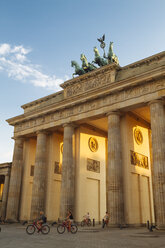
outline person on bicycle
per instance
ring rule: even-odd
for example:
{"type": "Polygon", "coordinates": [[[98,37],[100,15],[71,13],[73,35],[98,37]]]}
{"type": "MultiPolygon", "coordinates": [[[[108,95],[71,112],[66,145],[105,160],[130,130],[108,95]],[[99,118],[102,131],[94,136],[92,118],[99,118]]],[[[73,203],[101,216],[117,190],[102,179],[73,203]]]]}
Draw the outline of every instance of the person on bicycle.
{"type": "Polygon", "coordinates": [[[109,218],[110,218],[109,214],[106,210],[106,213],[103,219],[103,229],[105,225],[107,226],[109,222],[109,218]]]}
{"type": "Polygon", "coordinates": [[[82,217],[84,217],[84,221],[87,225],[90,219],[90,216],[88,211],[87,214],[82,217]]]}
{"type": "Polygon", "coordinates": [[[73,215],[71,211],[69,210],[67,214],[66,221],[67,222],[69,231],[71,231],[71,224],[73,221],[73,215]]]}
{"type": "Polygon", "coordinates": [[[46,216],[45,216],[43,211],[40,211],[40,215],[37,221],[37,225],[40,230],[42,225],[44,223],[46,223],[46,216]]]}

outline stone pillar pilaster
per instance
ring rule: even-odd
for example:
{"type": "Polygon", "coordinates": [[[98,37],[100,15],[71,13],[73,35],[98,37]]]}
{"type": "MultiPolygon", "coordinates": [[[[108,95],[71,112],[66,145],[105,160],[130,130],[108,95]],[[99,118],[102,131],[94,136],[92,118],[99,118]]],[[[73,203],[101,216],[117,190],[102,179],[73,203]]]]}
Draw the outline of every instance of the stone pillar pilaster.
{"type": "Polygon", "coordinates": [[[30,218],[31,220],[35,219],[39,216],[39,212],[45,210],[45,198],[46,200],[45,193],[46,173],[46,155],[47,149],[46,151],[47,134],[44,132],[38,132],[37,135],[37,141],[36,154],[34,171],[33,184],[32,191],[31,210],[30,218]]]}
{"type": "Polygon", "coordinates": [[[74,137],[74,126],[70,124],[66,124],[65,126],[64,124],[64,130],[63,149],[63,153],[62,172],[62,176],[61,191],[61,195],[60,214],[60,218],[63,219],[65,218],[68,210],[70,210],[74,213],[75,187],[75,166],[73,153],[74,137]]]}
{"type": "Polygon", "coordinates": [[[14,221],[12,222],[18,221],[19,215],[19,208],[20,196],[22,177],[23,158],[23,139],[21,138],[16,138],[15,141],[14,151],[12,164],[11,171],[10,181],[9,188],[8,196],[7,209],[6,219],[9,221],[14,221]]]}
{"type": "Polygon", "coordinates": [[[108,204],[107,202],[108,209],[107,209],[110,215],[111,220],[111,224],[117,226],[124,223],[124,210],[123,189],[123,185],[122,164],[121,144],[120,125],[120,113],[116,112],[111,112],[107,114],[108,118],[108,169],[108,173],[107,177],[108,185],[107,191],[108,199],[108,204]]]}
{"type": "Polygon", "coordinates": [[[154,203],[155,215],[156,225],[160,228],[165,228],[165,114],[164,110],[163,101],[159,100],[157,100],[149,103],[150,107],[151,123],[152,138],[153,166],[153,181],[154,203]]]}
{"type": "Polygon", "coordinates": [[[7,201],[8,197],[9,185],[9,174],[6,174],[5,177],[4,187],[3,189],[2,204],[1,213],[2,219],[5,219],[6,217],[6,213],[7,201]]]}

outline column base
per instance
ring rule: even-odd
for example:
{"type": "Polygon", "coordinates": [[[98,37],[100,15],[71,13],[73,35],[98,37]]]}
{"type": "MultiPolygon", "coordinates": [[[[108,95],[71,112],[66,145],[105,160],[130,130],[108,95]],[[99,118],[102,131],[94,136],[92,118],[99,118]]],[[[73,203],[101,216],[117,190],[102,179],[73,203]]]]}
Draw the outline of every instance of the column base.
{"type": "Polygon", "coordinates": [[[20,221],[13,219],[6,219],[5,222],[12,224],[17,223],[20,221]]]}
{"type": "Polygon", "coordinates": [[[109,222],[108,226],[112,228],[123,228],[128,226],[125,224],[113,224],[109,222]]]}

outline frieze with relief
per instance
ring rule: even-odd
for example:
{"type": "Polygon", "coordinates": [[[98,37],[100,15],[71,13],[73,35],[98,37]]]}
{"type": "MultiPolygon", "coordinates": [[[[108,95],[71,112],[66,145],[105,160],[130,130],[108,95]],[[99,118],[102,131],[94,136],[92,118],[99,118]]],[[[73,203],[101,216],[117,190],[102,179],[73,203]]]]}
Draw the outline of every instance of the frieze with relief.
{"type": "Polygon", "coordinates": [[[87,170],[90,171],[98,173],[100,173],[100,161],[95,160],[87,158],[87,170]]]}
{"type": "Polygon", "coordinates": [[[148,157],[139,153],[132,151],[130,151],[131,160],[131,164],[133,165],[147,169],[149,169],[148,161],[148,157]]]}
{"type": "MultiPolygon", "coordinates": [[[[113,104],[128,100],[132,98],[137,97],[135,98],[142,96],[144,93],[144,85],[138,85],[140,86],[135,86],[132,90],[128,89],[114,93],[112,92],[111,94],[99,99],[97,99],[82,103],[71,107],[72,111],[68,111],[68,109],[66,109],[58,111],[58,110],[52,114],[47,113],[47,118],[46,122],[49,123],[60,120],[61,119],[89,111],[94,110],[98,108],[102,108],[113,104]]],[[[38,120],[41,120],[40,117],[34,119],[25,121],[23,122],[25,123],[16,124],[15,127],[15,133],[18,132],[18,133],[22,131],[22,130],[26,130],[38,126],[38,120]]],[[[159,89],[164,89],[165,87],[165,80],[161,80],[153,82],[148,82],[148,86],[146,86],[149,92],[145,92],[145,94],[149,94],[155,92],[159,89]]],[[[42,118],[42,122],[39,121],[40,125],[45,124],[45,120],[46,119],[42,118]]]]}
{"type": "Polygon", "coordinates": [[[83,80],[74,84],[73,86],[69,86],[63,91],[66,91],[66,96],[69,97],[73,96],[78,95],[87,91],[93,90],[93,89],[102,87],[102,86],[106,85],[115,81],[116,69],[114,69],[109,72],[106,73],[101,76],[97,76],[97,74],[95,78],[87,78],[87,80],[83,80]]]}

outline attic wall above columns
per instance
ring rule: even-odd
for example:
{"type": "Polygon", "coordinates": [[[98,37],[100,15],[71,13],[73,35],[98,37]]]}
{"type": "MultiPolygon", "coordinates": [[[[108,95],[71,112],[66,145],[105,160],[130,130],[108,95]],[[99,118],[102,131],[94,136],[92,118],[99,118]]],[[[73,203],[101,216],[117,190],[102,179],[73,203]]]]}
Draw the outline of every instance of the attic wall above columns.
{"type": "Polygon", "coordinates": [[[7,120],[9,124],[14,126],[14,136],[16,137],[20,135],[26,135],[34,133],[40,130],[47,130],[52,128],[61,126],[66,123],[71,122],[75,122],[86,118],[104,116],[107,112],[119,110],[123,111],[147,105],[147,103],[158,98],[165,99],[165,52],[155,55],[125,67],[120,67],[113,64],[108,65],[68,81],[61,85],[64,89],[64,90],[46,97],[24,105],[22,106],[25,112],[21,115],[7,120]]]}

